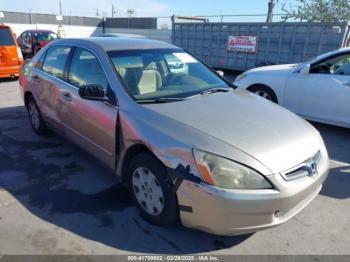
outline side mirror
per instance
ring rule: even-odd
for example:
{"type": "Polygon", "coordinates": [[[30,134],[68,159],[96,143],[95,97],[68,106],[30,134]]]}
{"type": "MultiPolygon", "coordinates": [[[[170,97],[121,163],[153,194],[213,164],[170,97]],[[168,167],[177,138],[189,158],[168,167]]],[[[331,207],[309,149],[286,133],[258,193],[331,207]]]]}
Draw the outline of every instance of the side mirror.
{"type": "Polygon", "coordinates": [[[101,101],[105,101],[107,100],[106,93],[104,89],[101,85],[95,84],[90,84],[88,85],[84,85],[79,88],[79,95],[83,98],[89,100],[101,101]]]}
{"type": "Polygon", "coordinates": [[[224,77],[224,72],[220,70],[216,70],[216,73],[222,77],[224,77]]]}
{"type": "Polygon", "coordinates": [[[300,70],[300,74],[303,75],[308,75],[310,72],[310,65],[309,64],[305,66],[300,70]]]}

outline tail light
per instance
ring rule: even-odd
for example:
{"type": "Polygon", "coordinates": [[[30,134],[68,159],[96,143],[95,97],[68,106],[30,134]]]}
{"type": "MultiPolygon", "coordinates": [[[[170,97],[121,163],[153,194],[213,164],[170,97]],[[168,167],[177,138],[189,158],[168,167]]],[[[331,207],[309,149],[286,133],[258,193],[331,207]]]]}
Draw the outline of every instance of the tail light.
{"type": "Polygon", "coordinates": [[[17,47],[17,52],[18,58],[19,60],[23,60],[23,55],[21,50],[20,47],[17,47]]]}

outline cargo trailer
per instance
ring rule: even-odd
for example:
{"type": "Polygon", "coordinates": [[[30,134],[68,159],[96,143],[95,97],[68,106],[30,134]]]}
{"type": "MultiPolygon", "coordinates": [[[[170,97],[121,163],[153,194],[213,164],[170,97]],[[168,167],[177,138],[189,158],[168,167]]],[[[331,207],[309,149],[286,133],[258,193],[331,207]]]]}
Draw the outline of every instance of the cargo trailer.
{"type": "Polygon", "coordinates": [[[185,22],[177,22],[173,17],[172,36],[172,43],[185,49],[215,68],[243,71],[259,66],[274,64],[299,63],[324,53],[343,47],[348,47],[350,38],[349,23],[320,23],[298,22],[258,23],[211,23],[204,20],[199,22],[195,21],[185,22]]]}

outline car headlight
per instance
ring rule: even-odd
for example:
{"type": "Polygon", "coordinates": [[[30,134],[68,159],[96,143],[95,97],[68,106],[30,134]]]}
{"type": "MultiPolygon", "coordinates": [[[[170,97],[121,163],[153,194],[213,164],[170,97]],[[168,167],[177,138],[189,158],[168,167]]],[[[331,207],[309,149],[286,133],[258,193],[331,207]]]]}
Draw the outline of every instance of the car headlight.
{"type": "Polygon", "coordinates": [[[221,188],[230,189],[271,189],[272,185],[261,175],[255,171],[245,166],[235,162],[219,156],[201,151],[194,150],[194,154],[197,164],[198,168],[203,180],[207,183],[221,188]]]}
{"type": "Polygon", "coordinates": [[[235,79],[234,81],[237,82],[242,80],[247,77],[247,74],[243,73],[243,74],[238,75],[235,79]]]}

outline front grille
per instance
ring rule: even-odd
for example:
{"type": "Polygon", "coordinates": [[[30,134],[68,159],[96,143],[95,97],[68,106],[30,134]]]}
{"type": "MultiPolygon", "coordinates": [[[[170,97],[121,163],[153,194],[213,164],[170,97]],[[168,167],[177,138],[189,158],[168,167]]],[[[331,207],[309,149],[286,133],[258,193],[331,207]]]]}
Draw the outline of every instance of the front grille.
{"type": "Polygon", "coordinates": [[[318,173],[318,168],[321,157],[321,154],[319,150],[315,155],[297,166],[291,169],[281,173],[282,177],[287,181],[289,181],[299,179],[307,176],[312,177],[317,175],[318,173]]]}

